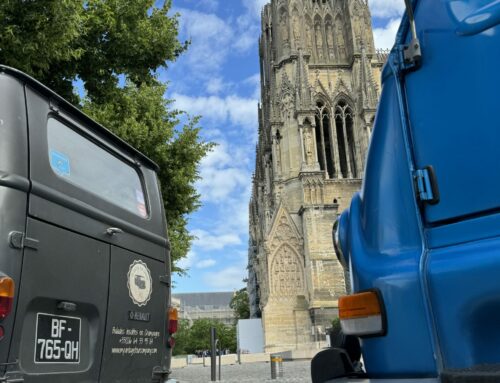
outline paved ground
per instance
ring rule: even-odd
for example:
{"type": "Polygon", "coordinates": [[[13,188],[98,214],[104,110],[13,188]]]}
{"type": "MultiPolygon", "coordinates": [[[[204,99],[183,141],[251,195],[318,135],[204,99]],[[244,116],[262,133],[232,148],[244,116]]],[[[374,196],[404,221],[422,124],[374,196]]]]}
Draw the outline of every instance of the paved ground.
{"type": "MultiPolygon", "coordinates": [[[[270,363],[250,363],[239,365],[234,365],[222,366],[221,376],[224,383],[259,383],[263,382],[288,383],[311,383],[310,372],[310,361],[296,361],[292,362],[283,362],[283,378],[276,380],[270,380],[270,363]]],[[[172,377],[182,383],[205,383],[210,382],[210,367],[196,366],[190,366],[173,370],[172,377]]]]}

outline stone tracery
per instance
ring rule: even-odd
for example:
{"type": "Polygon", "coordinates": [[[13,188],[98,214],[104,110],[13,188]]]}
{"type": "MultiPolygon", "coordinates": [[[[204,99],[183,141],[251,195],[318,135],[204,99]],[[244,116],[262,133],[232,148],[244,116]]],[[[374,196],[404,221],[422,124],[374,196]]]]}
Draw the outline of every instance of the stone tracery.
{"type": "Polygon", "coordinates": [[[367,0],[271,0],[263,12],[262,34],[260,43],[262,103],[259,107],[259,133],[252,199],[250,204],[249,287],[253,316],[259,316],[262,312],[266,339],[266,351],[272,351],[280,345],[292,349],[299,337],[306,343],[311,340],[310,328],[319,323],[320,307],[331,308],[344,288],[344,280],[330,242],[332,221],[338,212],[346,207],[351,196],[360,186],[364,159],[378,95],[378,81],[382,61],[374,50],[367,0]],[[285,323],[271,318],[296,318],[285,323]]]}

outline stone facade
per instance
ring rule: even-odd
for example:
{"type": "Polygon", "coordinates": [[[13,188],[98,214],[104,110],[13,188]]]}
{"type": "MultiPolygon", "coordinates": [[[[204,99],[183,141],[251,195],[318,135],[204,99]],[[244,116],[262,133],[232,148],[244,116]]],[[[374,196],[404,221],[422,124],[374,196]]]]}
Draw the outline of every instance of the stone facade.
{"type": "Polygon", "coordinates": [[[333,250],[331,230],[337,215],[348,206],[353,193],[360,189],[366,154],[380,90],[379,80],[385,54],[375,52],[369,7],[366,0],[272,0],[262,11],[262,34],[260,40],[261,88],[262,101],[259,107],[259,135],[252,197],[250,205],[249,274],[248,284],[252,317],[262,317],[267,352],[313,347],[324,338],[324,330],[337,314],[337,298],[345,293],[344,274],[333,250]]]}

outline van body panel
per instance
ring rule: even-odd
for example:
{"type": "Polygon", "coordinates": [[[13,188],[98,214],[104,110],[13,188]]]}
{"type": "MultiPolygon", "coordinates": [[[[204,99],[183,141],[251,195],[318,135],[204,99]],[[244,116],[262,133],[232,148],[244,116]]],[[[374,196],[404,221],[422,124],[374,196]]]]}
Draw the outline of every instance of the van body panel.
{"type": "Polygon", "coordinates": [[[111,246],[111,274],[118,276],[111,281],[109,292],[108,321],[106,330],[101,380],[105,382],[124,382],[151,383],[152,367],[162,365],[163,350],[166,348],[162,330],[166,328],[165,315],[167,308],[167,286],[160,281],[160,277],[165,274],[164,263],[151,259],[146,258],[141,255],[113,246],[111,246]],[[139,299],[134,295],[134,291],[139,294],[139,299]]]}
{"type": "Polygon", "coordinates": [[[488,214],[500,210],[500,194],[498,190],[498,180],[494,175],[500,171],[500,152],[497,145],[500,140],[500,130],[494,114],[498,107],[498,86],[500,82],[499,59],[500,27],[495,27],[477,35],[465,36],[456,33],[461,20],[488,2],[448,1],[419,1],[415,15],[423,50],[423,64],[419,69],[405,76],[404,80],[416,168],[432,165],[436,173],[441,198],[439,204],[426,206],[424,212],[425,221],[434,225],[452,222],[481,214],[488,214]],[[465,7],[467,11],[457,13],[457,9],[465,7]]]}
{"type": "Polygon", "coordinates": [[[364,183],[360,194],[353,197],[348,215],[347,241],[342,242],[353,271],[353,292],[377,288],[386,302],[387,334],[381,337],[363,338],[362,342],[364,363],[371,377],[426,377],[435,373],[436,365],[433,355],[432,341],[427,329],[427,321],[423,294],[421,288],[419,265],[423,248],[413,196],[413,184],[407,160],[407,152],[402,127],[402,120],[398,108],[397,77],[388,75],[385,80],[368,154],[364,183]]]}
{"type": "Polygon", "coordinates": [[[427,284],[431,314],[444,370],[467,369],[500,363],[500,351],[498,347],[500,339],[500,294],[498,284],[500,268],[500,183],[497,176],[500,171],[500,128],[494,113],[498,108],[498,87],[500,76],[497,63],[500,59],[500,27],[493,24],[487,30],[465,36],[459,32],[464,19],[473,24],[487,13],[468,19],[477,12],[495,12],[485,7],[495,2],[489,0],[461,1],[420,1],[417,6],[415,16],[422,47],[423,60],[420,68],[404,77],[404,86],[415,167],[420,168],[429,165],[434,166],[441,199],[437,205],[424,204],[420,210],[426,239],[427,253],[422,278],[427,284]],[[439,85],[439,91],[431,90],[433,85],[439,85]]]}
{"type": "Polygon", "coordinates": [[[26,109],[24,91],[23,85],[18,80],[0,72],[0,179],[9,176],[28,178],[28,137],[26,109]]]}
{"type": "MultiPolygon", "coordinates": [[[[15,296],[18,297],[19,293],[22,259],[23,261],[23,253],[21,249],[16,249],[9,245],[9,237],[10,233],[15,232],[24,233],[26,225],[27,197],[27,193],[8,187],[0,186],[0,254],[0,275],[11,277],[15,282],[15,296]]],[[[17,301],[15,299],[11,314],[6,318],[1,323],[5,331],[5,336],[0,342],[0,363],[13,362],[13,360],[8,360],[10,341],[16,317],[16,307],[17,301]]]]}
{"type": "Polygon", "coordinates": [[[129,249],[138,252],[142,252],[148,256],[164,262],[166,255],[166,247],[159,245],[167,243],[165,239],[151,234],[114,217],[82,204],[63,195],[59,198],[53,198],[57,203],[48,198],[58,195],[51,190],[38,191],[34,184],[34,191],[30,197],[30,215],[39,219],[50,222],[105,242],[129,249]],[[112,236],[108,235],[105,231],[111,227],[121,228],[124,232],[112,236]],[[33,194],[39,192],[41,196],[33,194]]]}
{"type": "Polygon", "coordinates": [[[14,331],[10,360],[18,360],[20,369],[26,382],[60,382],[66,382],[77,377],[79,381],[97,381],[101,363],[104,327],[106,322],[107,300],[110,255],[108,245],[81,235],[29,218],[27,228],[27,235],[39,241],[38,249],[25,248],[17,311],[17,318],[14,331]],[[51,339],[65,340],[65,336],[58,336],[42,338],[37,323],[37,317],[39,313],[61,317],[76,317],[81,319],[79,342],[80,347],[78,363],[61,363],[62,357],[48,354],[40,347],[44,340],[51,339]],[[73,305],[71,310],[61,308],[62,301],[73,305]],[[37,358],[45,361],[37,363],[37,358]]]}
{"type": "MultiPolygon", "coordinates": [[[[22,82],[12,77],[0,72],[0,213],[0,274],[13,278],[16,283],[15,290],[18,297],[22,260],[22,250],[16,249],[9,245],[9,236],[11,232],[24,233],[26,225],[27,195],[29,190],[28,169],[28,141],[27,122],[24,91],[22,82]]],[[[12,330],[14,326],[17,300],[14,300],[14,305],[11,314],[1,322],[5,330],[5,336],[0,342],[0,364],[8,362],[9,349],[12,337],[12,330]]]]}
{"type": "Polygon", "coordinates": [[[427,270],[433,311],[441,346],[444,365],[446,369],[461,369],[484,365],[497,365],[500,361],[500,352],[498,346],[500,342],[500,292],[499,285],[500,265],[500,237],[488,239],[432,250],[429,255],[429,265],[427,270]]]}
{"type": "Polygon", "coordinates": [[[124,209],[120,206],[112,203],[95,194],[89,192],[59,176],[52,169],[49,160],[49,150],[47,126],[49,118],[55,118],[70,129],[81,135],[82,140],[95,142],[100,147],[109,152],[129,166],[141,170],[140,163],[129,162],[130,156],[109,144],[105,145],[105,138],[77,121],[73,116],[69,116],[63,109],[58,109],[56,114],[51,106],[51,102],[28,87],[26,91],[28,114],[30,125],[30,144],[31,156],[37,160],[30,163],[31,175],[32,182],[51,188],[79,202],[93,207],[97,210],[103,212],[127,222],[134,226],[139,227],[143,230],[166,239],[166,233],[163,229],[163,220],[161,216],[161,210],[156,182],[150,179],[155,178],[154,171],[141,171],[140,176],[143,182],[144,196],[149,207],[149,217],[145,219],[124,209]]]}

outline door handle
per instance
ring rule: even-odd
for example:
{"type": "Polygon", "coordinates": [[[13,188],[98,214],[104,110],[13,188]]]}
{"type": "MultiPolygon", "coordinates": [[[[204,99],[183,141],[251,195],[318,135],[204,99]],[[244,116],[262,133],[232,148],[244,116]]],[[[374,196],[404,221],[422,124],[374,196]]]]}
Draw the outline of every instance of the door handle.
{"type": "Polygon", "coordinates": [[[123,230],[119,228],[113,227],[111,227],[106,229],[106,234],[110,236],[114,236],[115,234],[119,234],[123,233],[123,230]]]}
{"type": "Polygon", "coordinates": [[[478,34],[499,24],[500,24],[500,0],[496,0],[491,2],[487,5],[476,10],[466,17],[459,25],[457,29],[457,34],[464,36],[469,36],[478,34]]]}

